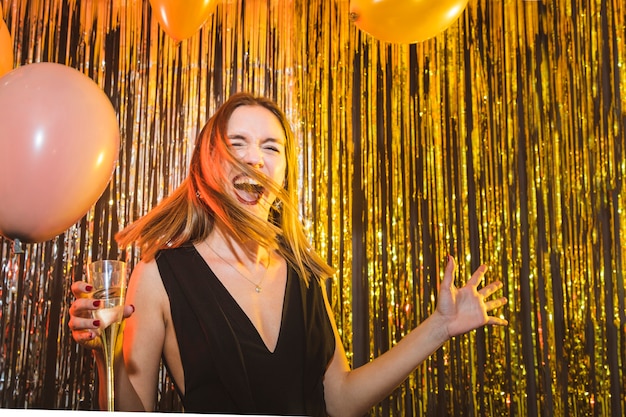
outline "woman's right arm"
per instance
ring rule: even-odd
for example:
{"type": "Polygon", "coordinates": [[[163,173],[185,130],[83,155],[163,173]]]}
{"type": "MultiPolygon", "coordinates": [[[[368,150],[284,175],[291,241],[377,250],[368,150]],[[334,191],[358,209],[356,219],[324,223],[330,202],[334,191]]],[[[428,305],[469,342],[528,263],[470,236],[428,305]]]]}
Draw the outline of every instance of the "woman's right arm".
{"type": "MultiPolygon", "coordinates": [[[[165,309],[169,305],[156,263],[153,259],[148,263],[140,262],[134,269],[127,289],[125,313],[126,318],[123,335],[123,349],[118,349],[115,356],[115,409],[130,411],[153,411],[156,400],[156,390],[165,335],[165,309]]],[[[75,282],[72,286],[72,291],[77,298],[70,308],[70,325],[75,342],[93,350],[98,368],[100,406],[104,409],[105,399],[105,368],[102,350],[97,338],[99,330],[97,321],[92,318],[92,311],[98,308],[91,299],[86,298],[90,290],[85,282],[75,282]]]]}

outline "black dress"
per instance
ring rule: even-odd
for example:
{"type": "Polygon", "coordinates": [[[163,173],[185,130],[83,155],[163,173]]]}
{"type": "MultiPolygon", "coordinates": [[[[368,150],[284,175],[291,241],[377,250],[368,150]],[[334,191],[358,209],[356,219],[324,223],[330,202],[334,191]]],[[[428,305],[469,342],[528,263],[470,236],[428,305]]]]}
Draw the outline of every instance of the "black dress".
{"type": "Polygon", "coordinates": [[[192,244],[178,248],[163,250],[157,255],[156,260],[168,296],[185,378],[185,395],[181,397],[185,411],[197,413],[224,413],[326,416],[323,387],[323,375],[334,351],[335,344],[334,337],[323,299],[319,282],[313,280],[308,288],[291,267],[288,271],[280,332],[274,352],[269,351],[251,321],[221,283],[192,244]]]}

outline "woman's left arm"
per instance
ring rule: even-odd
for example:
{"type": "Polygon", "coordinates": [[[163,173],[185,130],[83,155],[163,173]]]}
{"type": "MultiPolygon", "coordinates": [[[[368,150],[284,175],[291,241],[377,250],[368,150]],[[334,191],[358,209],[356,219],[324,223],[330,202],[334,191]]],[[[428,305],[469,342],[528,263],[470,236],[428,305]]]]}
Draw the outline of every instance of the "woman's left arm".
{"type": "Polygon", "coordinates": [[[506,304],[506,298],[502,297],[491,300],[486,300],[503,286],[500,282],[496,281],[478,289],[487,268],[483,265],[479,267],[465,285],[459,289],[454,286],[453,279],[455,264],[453,257],[449,257],[444,276],[440,287],[436,311],[413,330],[391,349],[372,361],[351,371],[327,299],[327,307],[335,333],[336,345],[335,353],[325,374],[324,385],[327,412],[332,416],[361,416],[392,392],[410,373],[449,339],[485,325],[508,325],[507,320],[487,314],[491,311],[506,304]]]}

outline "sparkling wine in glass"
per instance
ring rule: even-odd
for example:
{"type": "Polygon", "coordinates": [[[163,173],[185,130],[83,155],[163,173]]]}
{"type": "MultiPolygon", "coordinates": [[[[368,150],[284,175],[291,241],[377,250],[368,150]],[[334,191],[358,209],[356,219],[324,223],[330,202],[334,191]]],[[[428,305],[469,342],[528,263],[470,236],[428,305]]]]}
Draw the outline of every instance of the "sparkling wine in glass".
{"type": "Polygon", "coordinates": [[[107,406],[108,411],[114,411],[114,360],[115,348],[118,338],[118,332],[122,321],[127,278],[127,271],[125,262],[114,260],[102,260],[92,262],[88,265],[87,276],[87,282],[94,287],[90,296],[95,300],[100,300],[100,307],[94,311],[94,317],[100,321],[100,336],[106,366],[107,406]]]}

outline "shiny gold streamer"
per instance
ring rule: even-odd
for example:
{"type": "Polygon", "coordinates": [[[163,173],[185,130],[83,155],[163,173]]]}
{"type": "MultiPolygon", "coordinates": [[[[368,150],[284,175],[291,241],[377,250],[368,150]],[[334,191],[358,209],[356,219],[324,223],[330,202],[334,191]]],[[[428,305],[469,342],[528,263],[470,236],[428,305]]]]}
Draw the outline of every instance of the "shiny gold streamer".
{"type": "MultiPolygon", "coordinates": [[[[148,211],[184,179],[196,134],[216,107],[232,92],[243,90],[272,97],[285,108],[299,140],[303,221],[317,249],[338,269],[328,286],[338,326],[352,364],[357,366],[383,353],[433,311],[446,253],[457,258],[460,285],[481,262],[490,265],[489,277],[501,279],[510,304],[499,313],[509,318],[509,328],[487,328],[451,340],[421,366],[388,398],[371,411],[371,415],[538,416],[617,416],[626,413],[626,324],[624,279],[626,252],[626,197],[624,192],[626,103],[626,7],[621,0],[472,0],[458,22],[431,40],[413,45],[390,45],[372,38],[349,22],[349,0],[223,0],[207,23],[192,38],[176,43],[158,25],[147,0],[0,0],[6,23],[14,39],[16,64],[49,61],[67,64],[87,74],[103,88],[116,108],[122,136],[119,164],[105,193],[82,220],[52,241],[26,246],[21,254],[8,239],[0,239],[0,407],[86,409],[93,407],[94,379],[92,357],[72,342],[67,325],[71,281],[83,278],[84,265],[92,259],[121,258],[137,263],[139,253],[121,251],[112,239],[117,230],[148,211]]],[[[158,409],[181,409],[170,380],[162,368],[158,409]]]]}

